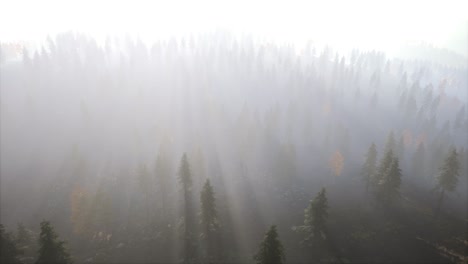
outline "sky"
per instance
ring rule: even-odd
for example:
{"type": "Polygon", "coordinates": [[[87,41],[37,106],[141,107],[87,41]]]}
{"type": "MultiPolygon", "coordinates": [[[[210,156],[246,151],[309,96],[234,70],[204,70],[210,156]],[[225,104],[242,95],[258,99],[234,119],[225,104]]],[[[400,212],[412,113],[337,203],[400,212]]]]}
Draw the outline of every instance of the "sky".
{"type": "Polygon", "coordinates": [[[372,1],[368,0],[346,1],[281,1],[263,0],[257,1],[245,0],[229,1],[213,0],[191,1],[153,1],[83,0],[79,1],[57,0],[12,0],[8,1],[0,0],[0,41],[33,40],[42,39],[47,35],[70,30],[88,33],[97,37],[108,35],[130,33],[149,39],[167,36],[221,29],[252,34],[278,40],[299,43],[311,40],[328,42],[333,44],[364,48],[374,48],[388,51],[403,43],[420,42],[427,42],[443,48],[448,48],[468,56],[468,14],[468,1],[453,0],[441,1],[407,1],[403,0],[389,1],[372,1]]]}

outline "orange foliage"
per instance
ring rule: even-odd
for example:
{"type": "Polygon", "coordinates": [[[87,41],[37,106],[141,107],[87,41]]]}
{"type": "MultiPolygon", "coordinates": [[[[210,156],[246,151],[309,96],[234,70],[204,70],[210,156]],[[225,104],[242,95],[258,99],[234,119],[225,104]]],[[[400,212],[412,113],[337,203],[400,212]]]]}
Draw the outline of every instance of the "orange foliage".
{"type": "Polygon", "coordinates": [[[86,199],[87,194],[85,190],[78,185],[76,185],[70,195],[71,221],[73,226],[73,230],[75,234],[84,234],[85,228],[86,199]]]}
{"type": "Polygon", "coordinates": [[[336,151],[333,155],[330,161],[330,166],[336,176],[340,176],[341,175],[344,163],[344,159],[342,155],[339,151],[336,151]]]}
{"type": "Polygon", "coordinates": [[[419,135],[415,141],[415,145],[418,146],[422,143],[424,143],[426,141],[427,137],[425,133],[423,133],[419,135]]]}
{"type": "Polygon", "coordinates": [[[403,142],[405,146],[410,146],[412,142],[412,135],[411,131],[410,131],[406,129],[406,130],[403,131],[403,142]]]}

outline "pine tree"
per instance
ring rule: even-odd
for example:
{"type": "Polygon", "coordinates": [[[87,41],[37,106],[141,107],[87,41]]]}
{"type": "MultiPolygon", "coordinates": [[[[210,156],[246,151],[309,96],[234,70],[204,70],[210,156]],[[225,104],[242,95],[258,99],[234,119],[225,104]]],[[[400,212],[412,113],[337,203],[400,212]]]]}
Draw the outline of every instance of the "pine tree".
{"type": "Polygon", "coordinates": [[[35,264],[45,263],[43,264],[60,263],[62,264],[71,263],[71,258],[65,247],[65,241],[58,241],[58,237],[49,221],[42,221],[40,225],[41,229],[39,240],[39,256],[35,264]]]}
{"type": "Polygon", "coordinates": [[[460,164],[458,158],[458,154],[455,148],[450,153],[448,157],[445,159],[444,164],[440,169],[440,173],[437,177],[437,184],[436,189],[440,190],[440,194],[437,208],[437,212],[439,211],[442,204],[444,198],[445,192],[453,192],[455,189],[458,182],[459,171],[460,169],[460,164]]]}
{"type": "Polygon", "coordinates": [[[366,155],[366,160],[363,166],[362,171],[363,178],[366,184],[366,192],[368,192],[369,185],[370,185],[372,180],[376,173],[377,159],[377,155],[376,144],[372,143],[366,155]]]}
{"type": "Polygon", "coordinates": [[[425,148],[424,143],[421,142],[418,146],[416,151],[413,156],[412,161],[412,177],[414,177],[420,180],[423,176],[424,178],[425,169],[424,171],[425,165],[425,148]]]}
{"type": "Polygon", "coordinates": [[[24,245],[29,243],[31,238],[23,223],[18,223],[17,228],[17,236],[16,240],[19,246],[20,245],[24,245]]]}
{"type": "Polygon", "coordinates": [[[23,253],[19,250],[17,245],[11,234],[6,232],[4,227],[1,223],[0,226],[0,263],[9,263],[13,264],[20,263],[19,256],[23,253]]]}
{"type": "Polygon", "coordinates": [[[401,136],[398,143],[396,151],[397,152],[397,156],[400,160],[404,160],[405,145],[404,140],[404,135],[401,135],[401,136]]]}
{"type": "Polygon", "coordinates": [[[378,187],[377,186],[383,178],[384,178],[387,171],[390,167],[392,163],[394,158],[393,151],[390,147],[389,150],[386,152],[385,152],[384,156],[381,161],[377,170],[377,174],[375,176],[377,177],[374,177],[372,182],[374,187],[378,187]]]}
{"type": "Polygon", "coordinates": [[[285,256],[284,249],[279,238],[276,227],[275,225],[272,225],[266,234],[264,238],[259,247],[258,253],[254,256],[254,260],[255,260],[257,264],[281,264],[285,262],[285,256]]]}
{"type": "Polygon", "coordinates": [[[385,204],[392,202],[399,194],[399,190],[401,183],[401,176],[402,178],[401,170],[399,167],[399,159],[395,157],[392,161],[391,165],[389,167],[380,180],[378,186],[378,193],[377,193],[379,200],[385,204]]]}
{"type": "Polygon", "coordinates": [[[322,188],[315,198],[311,201],[308,207],[305,211],[304,225],[297,228],[297,230],[305,234],[305,239],[301,242],[308,245],[312,245],[314,242],[319,241],[326,239],[326,222],[328,215],[328,203],[326,195],[326,189],[322,188]]]}
{"type": "Polygon", "coordinates": [[[183,198],[184,202],[183,217],[183,234],[184,238],[183,247],[183,263],[191,263],[196,261],[197,257],[197,253],[195,231],[195,223],[194,208],[192,202],[192,182],[190,166],[188,160],[186,153],[184,153],[182,157],[180,166],[179,171],[179,181],[182,186],[183,198]]]}
{"type": "Polygon", "coordinates": [[[206,255],[209,260],[215,260],[218,251],[216,247],[216,237],[218,230],[218,222],[217,213],[214,194],[213,188],[208,178],[205,183],[201,192],[200,198],[201,202],[201,209],[200,218],[203,232],[202,237],[204,240],[206,248],[206,255]]]}
{"type": "Polygon", "coordinates": [[[386,153],[390,151],[390,150],[395,151],[396,143],[393,131],[391,131],[388,136],[387,139],[386,144],[384,148],[384,153],[386,153]]]}
{"type": "Polygon", "coordinates": [[[138,182],[144,198],[145,224],[147,229],[150,225],[150,198],[152,187],[152,183],[153,185],[152,179],[148,170],[146,164],[141,164],[138,169],[138,182]]]}

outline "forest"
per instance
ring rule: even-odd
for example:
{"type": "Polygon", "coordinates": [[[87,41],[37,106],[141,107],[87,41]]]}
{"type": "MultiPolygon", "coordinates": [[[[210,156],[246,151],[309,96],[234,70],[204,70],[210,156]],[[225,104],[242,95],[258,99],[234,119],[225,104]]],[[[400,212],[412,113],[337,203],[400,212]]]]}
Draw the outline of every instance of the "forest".
{"type": "Polygon", "coordinates": [[[429,45],[412,48],[421,52],[421,57],[388,56],[382,51],[354,49],[345,51],[311,42],[301,47],[288,43],[271,42],[251,35],[238,35],[222,31],[147,41],[133,36],[98,39],[79,32],[62,32],[34,45],[1,41],[0,52],[0,263],[407,263],[467,263],[468,259],[468,79],[466,57],[429,45]]]}

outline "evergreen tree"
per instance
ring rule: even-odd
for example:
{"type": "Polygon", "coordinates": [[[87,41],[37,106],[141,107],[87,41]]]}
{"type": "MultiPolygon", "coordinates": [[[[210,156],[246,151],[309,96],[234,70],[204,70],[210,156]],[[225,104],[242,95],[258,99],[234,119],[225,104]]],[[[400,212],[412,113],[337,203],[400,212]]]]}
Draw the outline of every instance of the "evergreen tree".
{"type": "Polygon", "coordinates": [[[404,154],[405,150],[404,152],[405,146],[404,139],[404,135],[401,135],[401,136],[398,143],[396,151],[397,156],[400,160],[404,160],[404,154]]]}
{"type": "Polygon", "coordinates": [[[141,164],[138,169],[138,180],[139,186],[142,192],[142,195],[144,199],[145,223],[147,229],[150,225],[150,198],[153,185],[152,178],[147,168],[146,164],[141,164]]]}
{"type": "Polygon", "coordinates": [[[218,251],[216,247],[216,235],[218,231],[218,222],[217,213],[214,194],[213,188],[208,178],[202,189],[200,198],[201,202],[201,212],[200,214],[202,229],[203,230],[202,237],[204,240],[206,248],[206,255],[209,260],[214,260],[218,251]]]}
{"type": "Polygon", "coordinates": [[[384,153],[386,153],[390,151],[390,150],[395,151],[396,143],[393,131],[391,131],[388,136],[387,139],[386,144],[384,148],[384,153]]]}
{"type": "Polygon", "coordinates": [[[184,203],[183,212],[183,234],[184,238],[183,245],[183,263],[191,263],[196,261],[197,257],[197,253],[195,231],[195,223],[194,208],[192,202],[192,180],[190,167],[187,156],[184,152],[181,162],[179,170],[179,181],[182,186],[183,198],[184,203]]]}
{"type": "Polygon", "coordinates": [[[168,139],[161,144],[155,164],[155,170],[154,168],[155,176],[155,181],[157,185],[158,189],[157,190],[159,194],[158,199],[159,197],[163,217],[164,217],[163,221],[169,222],[170,217],[168,216],[173,214],[170,212],[170,208],[173,208],[168,204],[171,202],[170,198],[170,194],[174,186],[172,185],[171,178],[172,172],[169,152],[168,139]]]}
{"type": "Polygon", "coordinates": [[[326,189],[322,188],[315,198],[310,202],[309,206],[305,210],[305,214],[304,225],[297,228],[297,230],[305,234],[305,237],[302,243],[310,245],[314,243],[314,241],[321,241],[326,239],[326,220],[328,216],[328,203],[326,195],[326,189]]]}
{"type": "Polygon", "coordinates": [[[49,221],[42,221],[40,225],[41,229],[39,240],[39,256],[35,264],[43,264],[60,263],[62,264],[71,263],[71,258],[65,247],[65,241],[58,241],[58,237],[49,221]]]}
{"type": "Polygon", "coordinates": [[[24,245],[29,243],[31,238],[23,223],[18,223],[17,228],[17,236],[16,240],[19,246],[20,245],[24,245]]]}
{"type": "Polygon", "coordinates": [[[455,190],[458,180],[460,165],[458,158],[458,154],[455,148],[450,152],[449,156],[445,159],[444,164],[440,169],[440,173],[437,177],[437,184],[436,189],[440,190],[440,194],[437,208],[437,212],[439,211],[443,201],[444,197],[446,191],[451,192],[455,190]]]}
{"type": "Polygon", "coordinates": [[[19,250],[15,240],[12,238],[11,234],[6,232],[4,227],[1,223],[0,226],[0,263],[9,263],[13,264],[17,263],[21,263],[19,259],[20,254],[22,254],[21,250],[19,250]]]}
{"type": "Polygon", "coordinates": [[[394,157],[393,152],[391,148],[388,148],[390,149],[386,152],[385,152],[384,156],[381,161],[377,170],[377,174],[375,176],[377,177],[374,177],[372,182],[374,187],[378,187],[377,186],[383,178],[384,178],[387,171],[390,167],[393,161],[394,157]]]}
{"type": "Polygon", "coordinates": [[[418,146],[418,147],[412,158],[412,177],[414,177],[418,179],[420,179],[424,176],[425,170],[424,171],[425,165],[425,148],[424,143],[421,142],[418,146]]]}
{"type": "Polygon", "coordinates": [[[362,171],[363,178],[366,184],[366,192],[368,192],[369,185],[370,185],[372,180],[376,173],[377,159],[377,153],[376,146],[373,142],[368,150],[367,154],[366,155],[366,160],[363,166],[362,171]]]}
{"type": "Polygon", "coordinates": [[[266,234],[263,240],[260,245],[258,253],[253,257],[257,264],[281,264],[285,262],[285,256],[284,249],[278,236],[277,230],[275,225],[272,225],[266,234]]]}
{"type": "Polygon", "coordinates": [[[380,180],[378,186],[378,196],[379,200],[385,204],[387,204],[394,200],[399,194],[399,190],[401,183],[401,176],[402,178],[401,170],[399,167],[399,160],[396,156],[392,161],[391,165],[389,167],[380,180]]]}

